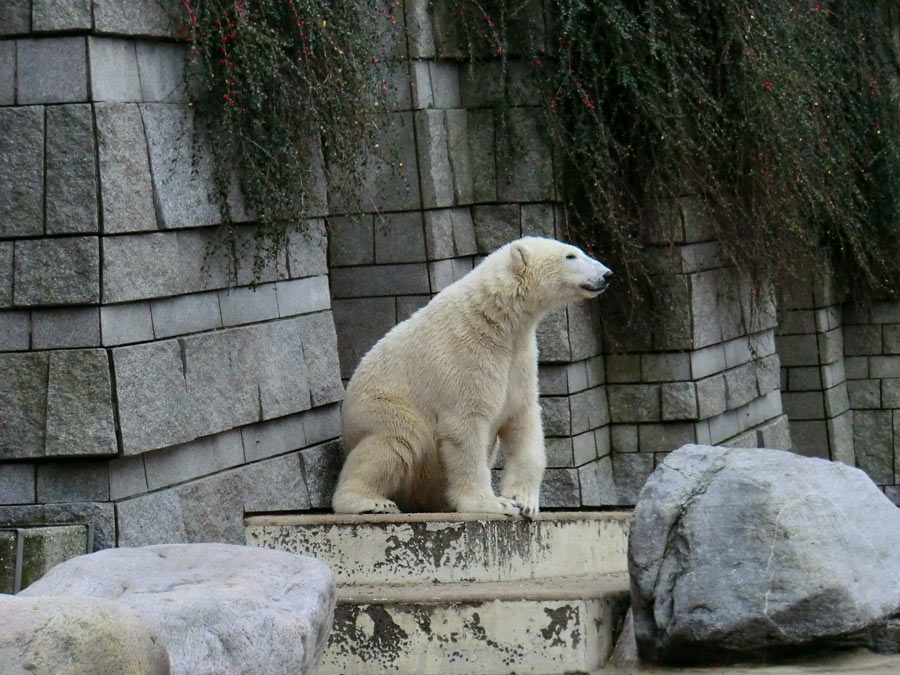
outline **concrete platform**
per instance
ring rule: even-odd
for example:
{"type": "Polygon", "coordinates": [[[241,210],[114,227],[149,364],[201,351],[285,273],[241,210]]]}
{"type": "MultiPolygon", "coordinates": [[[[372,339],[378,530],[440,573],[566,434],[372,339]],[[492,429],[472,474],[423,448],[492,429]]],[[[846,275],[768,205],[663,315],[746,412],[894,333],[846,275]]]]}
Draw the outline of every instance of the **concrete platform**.
{"type": "Polygon", "coordinates": [[[630,512],[544,513],[534,520],[475,514],[321,515],[256,515],[244,520],[247,544],[316,556],[330,566],[338,579],[338,601],[332,633],[319,671],[321,675],[378,675],[395,672],[422,675],[549,675],[596,670],[608,660],[627,608],[629,596],[626,556],[630,512]]]}
{"type": "Polygon", "coordinates": [[[354,516],[326,514],[322,515],[261,515],[245,518],[246,544],[312,555],[326,562],[336,575],[339,584],[393,583],[414,582],[501,581],[596,574],[610,574],[627,571],[627,540],[630,517],[629,511],[600,511],[596,512],[543,512],[534,520],[484,514],[399,514],[354,516]]]}

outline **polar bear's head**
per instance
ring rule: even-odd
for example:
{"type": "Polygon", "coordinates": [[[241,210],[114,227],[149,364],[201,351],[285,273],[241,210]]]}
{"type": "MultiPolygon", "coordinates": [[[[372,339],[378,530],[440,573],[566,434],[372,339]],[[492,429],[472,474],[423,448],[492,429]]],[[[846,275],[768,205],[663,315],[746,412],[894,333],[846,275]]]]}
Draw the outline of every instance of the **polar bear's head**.
{"type": "Polygon", "coordinates": [[[524,237],[508,244],[508,264],[531,302],[544,311],[579,300],[595,298],[606,289],[613,274],[609,268],[585,254],[580,248],[551,239],[536,237],[524,237]]]}

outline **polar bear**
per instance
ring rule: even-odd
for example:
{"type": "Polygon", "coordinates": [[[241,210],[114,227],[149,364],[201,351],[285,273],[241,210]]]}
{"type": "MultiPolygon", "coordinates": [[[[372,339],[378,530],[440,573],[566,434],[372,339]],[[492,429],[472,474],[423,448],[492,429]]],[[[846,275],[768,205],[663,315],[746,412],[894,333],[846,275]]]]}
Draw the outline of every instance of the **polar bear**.
{"type": "Polygon", "coordinates": [[[546,462],[538,393],[537,322],[550,310],[578,300],[595,298],[606,289],[612,271],[576,247],[548,238],[526,237],[509,242],[485,258],[475,269],[436,295],[427,305],[389,331],[363,357],[349,382],[341,414],[345,459],[331,504],[336,513],[395,513],[403,511],[454,511],[534,516],[539,512],[540,486],[546,462]],[[492,489],[491,468],[501,447],[504,459],[499,498],[492,489]]]}

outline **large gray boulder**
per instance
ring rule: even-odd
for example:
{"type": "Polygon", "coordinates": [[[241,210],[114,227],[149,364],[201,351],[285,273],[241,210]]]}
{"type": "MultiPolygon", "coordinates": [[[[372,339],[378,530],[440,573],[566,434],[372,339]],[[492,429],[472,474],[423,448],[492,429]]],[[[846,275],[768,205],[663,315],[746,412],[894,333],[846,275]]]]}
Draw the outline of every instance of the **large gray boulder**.
{"type": "Polygon", "coordinates": [[[774,658],[782,654],[819,645],[867,644],[890,648],[890,618],[900,612],[900,512],[862,471],[834,462],[769,449],[735,449],[688,445],[670,454],[645,483],[634,513],[628,544],[635,631],[640,658],[649,662],[679,664],[774,658]]]}
{"type": "Polygon", "coordinates": [[[164,636],[173,674],[208,675],[220,674],[273,675],[314,673],[324,650],[332,621],[336,597],[332,572],[317,559],[279,551],[222,544],[177,544],[104,550],[64,562],[22,592],[20,596],[83,595],[113,599],[138,612],[164,636]]]}
{"type": "Polygon", "coordinates": [[[170,673],[169,660],[162,635],[144,618],[121,603],[99,598],[70,596],[26,597],[0,594],[0,675],[32,675],[42,673],[58,675],[166,675],[170,673]]]}

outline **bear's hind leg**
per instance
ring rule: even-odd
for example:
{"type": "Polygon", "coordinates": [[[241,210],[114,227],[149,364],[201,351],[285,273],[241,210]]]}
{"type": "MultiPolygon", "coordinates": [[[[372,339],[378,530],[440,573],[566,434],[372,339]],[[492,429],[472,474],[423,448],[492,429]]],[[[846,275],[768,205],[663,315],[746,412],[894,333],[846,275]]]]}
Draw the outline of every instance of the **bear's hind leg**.
{"type": "Polygon", "coordinates": [[[410,461],[406,456],[411,452],[408,446],[401,438],[383,435],[374,435],[365,438],[349,453],[342,468],[332,501],[332,508],[335,513],[400,513],[398,506],[389,496],[395,494],[408,479],[411,470],[410,461]]]}

